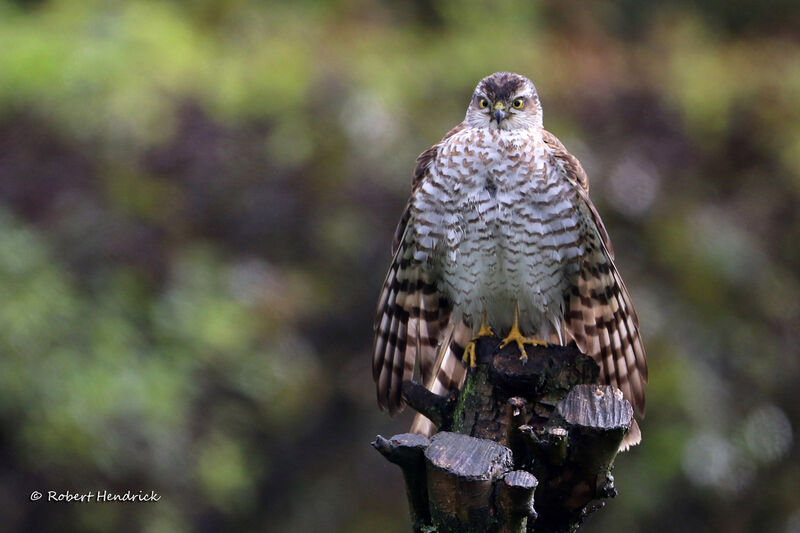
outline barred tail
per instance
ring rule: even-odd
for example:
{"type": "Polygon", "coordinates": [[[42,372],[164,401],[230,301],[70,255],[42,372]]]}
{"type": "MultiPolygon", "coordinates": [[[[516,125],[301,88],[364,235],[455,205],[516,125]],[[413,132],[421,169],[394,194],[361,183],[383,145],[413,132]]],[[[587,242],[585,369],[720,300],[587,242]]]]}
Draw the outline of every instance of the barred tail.
{"type": "MultiPolygon", "coordinates": [[[[465,347],[472,335],[472,329],[462,321],[448,325],[439,348],[433,367],[436,371],[424,383],[427,389],[438,395],[444,395],[455,389],[460,389],[463,384],[467,370],[461,359],[465,347]]],[[[417,433],[429,436],[433,434],[436,428],[432,421],[421,414],[416,414],[410,429],[410,433],[417,433]]]]}

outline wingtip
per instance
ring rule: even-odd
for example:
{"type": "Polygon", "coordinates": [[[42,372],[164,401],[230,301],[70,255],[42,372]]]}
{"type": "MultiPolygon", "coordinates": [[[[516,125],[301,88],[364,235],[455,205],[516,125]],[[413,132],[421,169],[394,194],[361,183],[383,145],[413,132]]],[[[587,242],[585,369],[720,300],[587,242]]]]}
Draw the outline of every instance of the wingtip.
{"type": "Polygon", "coordinates": [[[417,414],[414,418],[409,433],[415,433],[420,434],[424,436],[429,437],[433,434],[436,428],[435,424],[431,420],[420,414],[417,414]]]}
{"type": "Polygon", "coordinates": [[[632,423],[627,434],[626,434],[621,443],[619,449],[620,452],[628,451],[631,447],[637,445],[641,443],[642,437],[641,431],[637,422],[636,419],[632,419],[632,423]]]}

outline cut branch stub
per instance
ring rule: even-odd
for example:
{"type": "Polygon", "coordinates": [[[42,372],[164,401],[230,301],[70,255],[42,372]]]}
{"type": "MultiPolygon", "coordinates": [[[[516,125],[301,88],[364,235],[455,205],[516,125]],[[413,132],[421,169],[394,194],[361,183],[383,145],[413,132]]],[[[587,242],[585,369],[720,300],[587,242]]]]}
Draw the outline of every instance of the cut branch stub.
{"type": "Polygon", "coordinates": [[[505,475],[496,485],[496,508],[498,509],[501,523],[500,524],[499,533],[522,533],[526,530],[528,521],[536,519],[537,515],[534,509],[534,492],[538,484],[537,478],[528,472],[520,470],[515,470],[505,475]]]}
{"type": "Polygon", "coordinates": [[[430,516],[428,502],[424,453],[430,442],[428,438],[420,434],[405,433],[407,434],[396,435],[388,439],[378,435],[372,446],[391,462],[400,466],[403,473],[414,532],[421,532],[423,527],[430,522],[430,516]]]}
{"type": "Polygon", "coordinates": [[[570,424],[588,427],[600,428],[604,430],[612,430],[622,428],[626,429],[630,426],[633,413],[632,405],[624,399],[622,391],[610,385],[601,385],[585,384],[575,386],[563,401],[559,403],[555,412],[570,424]]]}
{"type": "Polygon", "coordinates": [[[518,429],[526,423],[528,417],[527,410],[527,400],[521,397],[513,397],[508,400],[506,410],[506,431],[505,440],[506,444],[512,451],[514,458],[516,467],[520,467],[522,462],[527,458],[527,449],[522,434],[518,429]]]}
{"type": "Polygon", "coordinates": [[[490,506],[493,484],[496,479],[513,469],[513,460],[511,450],[492,441],[448,432],[440,432],[432,437],[430,445],[425,452],[430,512],[433,521],[442,533],[451,531],[456,532],[469,531],[464,528],[467,524],[471,531],[488,531],[492,529],[493,518],[490,506]]]}
{"type": "Polygon", "coordinates": [[[451,391],[447,396],[442,396],[435,394],[419,383],[407,380],[402,383],[401,389],[403,397],[407,404],[415,410],[428,418],[439,428],[450,426],[455,405],[458,395],[458,391],[451,391]]]}
{"type": "Polygon", "coordinates": [[[610,469],[621,442],[632,421],[633,409],[617,388],[603,385],[576,385],[556,407],[545,427],[537,428],[522,426],[521,431],[535,459],[531,468],[548,488],[537,496],[539,519],[528,529],[532,532],[574,532],[587,514],[598,507],[591,502],[596,499],[616,496],[610,469]]]}
{"type": "Polygon", "coordinates": [[[565,399],[559,402],[548,425],[553,426],[563,423],[569,430],[570,459],[587,470],[605,471],[615,457],[620,445],[632,422],[633,409],[630,403],[624,399],[621,390],[608,385],[578,385],[572,389],[565,399]]]}

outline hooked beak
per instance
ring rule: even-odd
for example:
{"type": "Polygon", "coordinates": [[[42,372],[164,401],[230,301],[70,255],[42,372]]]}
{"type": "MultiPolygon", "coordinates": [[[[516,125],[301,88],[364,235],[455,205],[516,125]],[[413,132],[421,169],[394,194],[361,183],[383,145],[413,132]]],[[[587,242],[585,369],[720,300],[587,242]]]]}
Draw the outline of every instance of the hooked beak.
{"type": "Polygon", "coordinates": [[[494,118],[498,124],[507,116],[504,106],[501,102],[497,102],[494,107],[495,111],[492,114],[494,118]]]}

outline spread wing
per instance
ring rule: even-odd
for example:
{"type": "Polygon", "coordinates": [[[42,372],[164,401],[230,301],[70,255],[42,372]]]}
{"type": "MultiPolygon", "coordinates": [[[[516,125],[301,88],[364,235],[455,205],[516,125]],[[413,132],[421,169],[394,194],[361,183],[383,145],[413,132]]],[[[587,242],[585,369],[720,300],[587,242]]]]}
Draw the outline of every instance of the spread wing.
{"type": "MultiPolygon", "coordinates": [[[[627,289],[614,263],[613,249],[605,227],[588,195],[588,179],[578,160],[567,151],[555,136],[545,131],[545,142],[551,151],[551,161],[574,187],[579,199],[578,207],[587,223],[585,230],[587,252],[571,288],[565,298],[564,326],[568,335],[573,338],[581,350],[595,359],[601,369],[601,379],[621,389],[626,399],[630,401],[638,415],[643,416],[645,411],[645,385],[647,381],[647,368],[644,349],[639,330],[639,323],[627,289]]],[[[640,438],[637,425],[626,437],[627,444],[635,444],[640,438]]]]}
{"type": "MultiPolygon", "coordinates": [[[[464,375],[464,368],[451,352],[450,341],[459,341],[463,329],[450,323],[452,303],[438,291],[437,281],[425,264],[414,258],[416,233],[410,200],[395,232],[392,263],[383,285],[374,322],[375,340],[373,355],[373,377],[376,382],[378,403],[393,414],[402,409],[401,385],[403,381],[412,379],[418,362],[423,383],[431,390],[442,392],[459,387],[464,375]]],[[[421,153],[417,160],[417,165],[412,178],[412,197],[431,173],[441,142],[421,153]]],[[[460,124],[446,135],[443,141],[464,128],[460,124]]]]}

